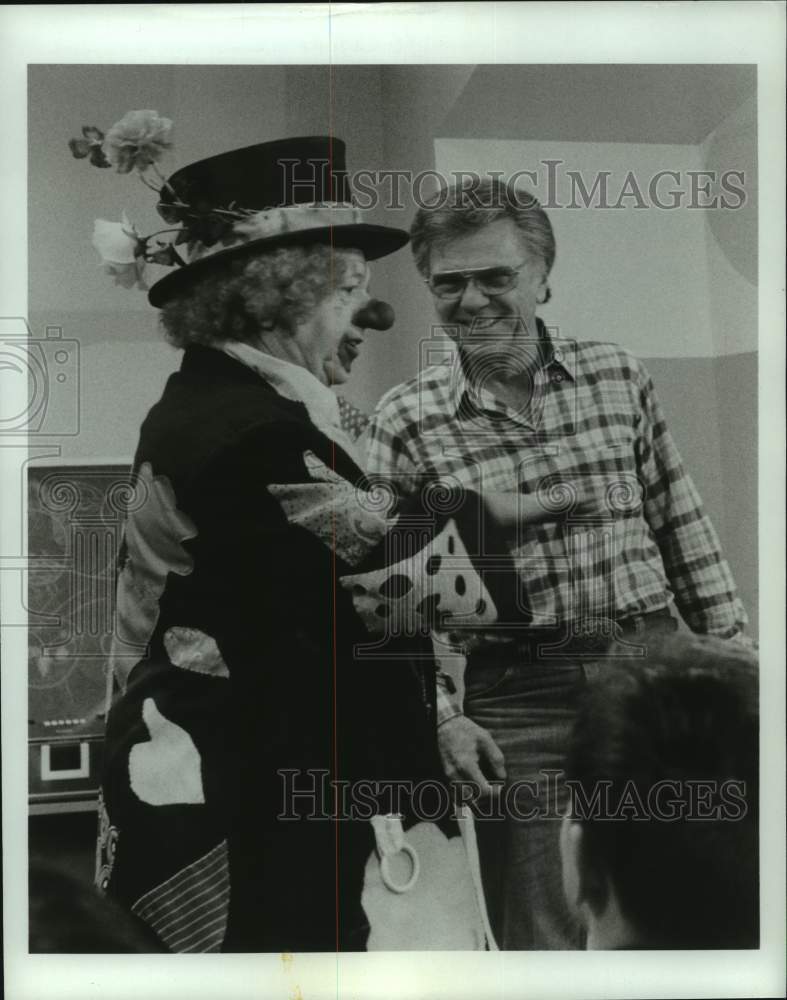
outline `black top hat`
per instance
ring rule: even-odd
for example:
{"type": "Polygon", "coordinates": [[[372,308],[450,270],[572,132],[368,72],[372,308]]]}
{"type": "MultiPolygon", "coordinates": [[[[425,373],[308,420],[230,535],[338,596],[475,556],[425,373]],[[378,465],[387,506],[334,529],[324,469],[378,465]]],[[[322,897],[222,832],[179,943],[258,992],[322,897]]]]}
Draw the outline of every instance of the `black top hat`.
{"type": "Polygon", "coordinates": [[[368,260],[380,258],[402,247],[410,238],[405,230],[362,222],[363,212],[353,205],[345,161],[345,142],[331,136],[291,138],[259,144],[200,160],[171,174],[160,193],[159,212],[168,223],[183,223],[183,232],[177,242],[188,247],[188,261],[161,279],[149,291],[149,302],[158,307],[220,261],[263,248],[316,243],[361,250],[368,260]]]}

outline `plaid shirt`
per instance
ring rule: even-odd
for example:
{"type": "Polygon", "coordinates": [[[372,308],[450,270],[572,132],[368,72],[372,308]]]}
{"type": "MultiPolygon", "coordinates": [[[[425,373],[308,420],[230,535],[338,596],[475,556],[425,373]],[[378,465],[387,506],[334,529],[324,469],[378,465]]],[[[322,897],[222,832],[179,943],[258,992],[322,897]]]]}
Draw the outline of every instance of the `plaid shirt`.
{"type": "Polygon", "coordinates": [[[449,343],[427,345],[431,363],[419,376],[389,391],[380,402],[371,421],[367,466],[370,475],[392,476],[404,491],[415,476],[428,474],[484,490],[534,492],[558,510],[570,490],[605,498],[606,510],[599,518],[565,516],[539,525],[525,525],[511,544],[525,593],[526,618],[534,626],[623,618],[664,608],[673,600],[692,631],[729,637],[739,633],[748,622],[717,537],[668,430],[650,378],[641,362],[616,345],[551,339],[539,319],[545,361],[538,370],[529,406],[517,413],[466,380],[457,353],[449,343]]]}

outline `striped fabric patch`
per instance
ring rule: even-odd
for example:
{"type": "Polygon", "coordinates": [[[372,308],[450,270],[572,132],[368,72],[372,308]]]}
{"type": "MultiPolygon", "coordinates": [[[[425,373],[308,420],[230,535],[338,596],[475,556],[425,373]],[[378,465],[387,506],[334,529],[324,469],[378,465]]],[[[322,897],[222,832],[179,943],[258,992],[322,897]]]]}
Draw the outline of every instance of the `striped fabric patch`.
{"type": "Polygon", "coordinates": [[[209,852],[158,886],[149,891],[133,904],[132,911],[152,927],[172,952],[219,952],[226,932],[230,891],[227,846],[224,840],[209,852]]]}

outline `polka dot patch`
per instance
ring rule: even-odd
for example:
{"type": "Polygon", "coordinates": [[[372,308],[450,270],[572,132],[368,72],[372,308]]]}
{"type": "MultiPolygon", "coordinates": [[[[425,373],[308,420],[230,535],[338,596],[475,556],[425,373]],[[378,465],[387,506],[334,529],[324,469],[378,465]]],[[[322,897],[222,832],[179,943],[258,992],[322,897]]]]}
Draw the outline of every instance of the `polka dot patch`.
{"type": "Polygon", "coordinates": [[[413,587],[413,582],[409,577],[402,574],[392,574],[380,587],[380,594],[387,599],[398,599],[406,595],[413,587]]]}
{"type": "Polygon", "coordinates": [[[456,626],[477,628],[493,624],[498,614],[482,579],[478,576],[453,522],[449,521],[441,533],[413,556],[394,565],[365,573],[343,577],[340,582],[345,589],[351,592],[355,608],[370,633],[411,634],[425,634],[435,629],[456,626]]]}

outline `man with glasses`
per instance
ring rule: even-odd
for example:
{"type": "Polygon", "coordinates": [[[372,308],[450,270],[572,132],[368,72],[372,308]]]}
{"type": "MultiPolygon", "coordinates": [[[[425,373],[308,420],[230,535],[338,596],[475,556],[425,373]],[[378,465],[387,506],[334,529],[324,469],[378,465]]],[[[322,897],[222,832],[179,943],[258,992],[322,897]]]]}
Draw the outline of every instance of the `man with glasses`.
{"type": "Polygon", "coordinates": [[[505,816],[478,823],[484,884],[493,928],[501,948],[520,950],[580,947],[581,939],[561,896],[557,817],[567,802],[560,775],[578,694],[605,658],[639,656],[648,636],[676,629],[672,602],[693,632],[740,636],[747,620],[717,538],[670,436],[647,372],[638,360],[613,344],[564,340],[549,334],[536,310],[550,299],[549,276],[555,257],[555,239],[547,216],[533,196],[498,181],[464,177],[464,185],[443,190],[433,209],[419,209],[410,234],[416,264],[432,294],[441,330],[457,347],[452,360],[430,366],[383,397],[371,422],[368,464],[370,474],[391,478],[404,493],[427,477],[489,490],[535,495],[554,515],[551,520],[524,528],[510,543],[519,571],[519,621],[485,634],[467,632],[458,621],[442,621],[434,636],[438,653],[462,654],[464,665],[464,699],[450,677],[442,676],[438,696],[438,737],[448,777],[472,782],[481,793],[477,812],[505,816]],[[588,497],[597,497],[597,513],[588,517],[588,497]]]}

